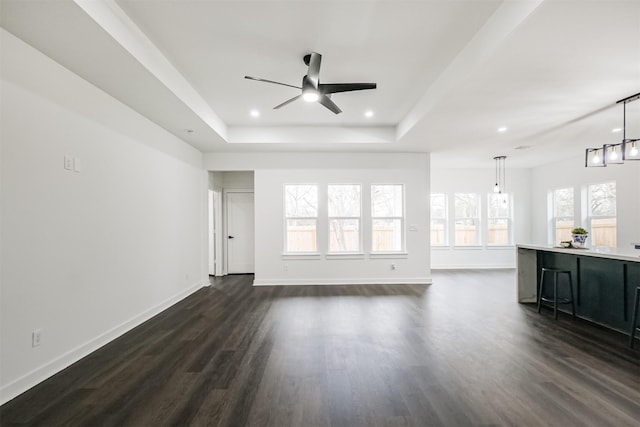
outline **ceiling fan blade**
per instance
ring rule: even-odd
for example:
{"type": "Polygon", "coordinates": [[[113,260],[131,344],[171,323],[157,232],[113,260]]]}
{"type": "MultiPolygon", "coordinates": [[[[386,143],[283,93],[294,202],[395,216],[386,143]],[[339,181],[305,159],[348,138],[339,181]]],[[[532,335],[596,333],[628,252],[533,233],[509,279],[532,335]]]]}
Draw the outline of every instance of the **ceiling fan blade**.
{"type": "Polygon", "coordinates": [[[340,108],[326,95],[321,95],[318,101],[321,104],[331,111],[336,114],[340,114],[342,112],[340,108]]]}
{"type": "Polygon", "coordinates": [[[274,109],[278,109],[296,100],[302,96],[303,95],[298,95],[274,107],[274,109]]]}
{"type": "Polygon", "coordinates": [[[318,89],[321,93],[326,94],[351,91],[363,90],[372,89],[376,89],[377,85],[376,83],[336,83],[334,84],[320,84],[318,89]]]}
{"type": "Polygon", "coordinates": [[[256,81],[264,82],[281,85],[290,87],[298,89],[301,89],[301,87],[296,86],[283,83],[269,80],[265,79],[248,76],[245,76],[245,79],[248,79],[256,81]]]}
{"type": "Polygon", "coordinates": [[[307,60],[307,56],[305,56],[305,62],[308,66],[308,70],[307,75],[308,79],[314,84],[314,88],[318,88],[319,82],[319,74],[321,63],[321,55],[315,52],[308,55],[308,62],[307,60]]]}

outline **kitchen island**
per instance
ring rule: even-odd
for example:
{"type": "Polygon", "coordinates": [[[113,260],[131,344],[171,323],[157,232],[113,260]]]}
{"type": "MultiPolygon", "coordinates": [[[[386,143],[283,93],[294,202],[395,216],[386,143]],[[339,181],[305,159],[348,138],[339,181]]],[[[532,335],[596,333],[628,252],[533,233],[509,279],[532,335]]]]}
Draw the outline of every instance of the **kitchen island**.
{"type": "MultiPolygon", "coordinates": [[[[576,303],[576,316],[621,332],[628,333],[630,328],[635,289],[640,285],[640,251],[635,250],[623,251],[614,249],[608,250],[595,250],[575,248],[565,248],[549,246],[520,244],[517,248],[517,259],[518,301],[522,303],[535,303],[537,299],[537,291],[542,267],[565,269],[570,271],[573,278],[573,290],[576,303]]],[[[560,293],[560,297],[568,297],[568,290],[564,286],[560,288],[567,293],[560,293]]],[[[570,312],[570,306],[560,308],[561,311],[570,312]]]]}

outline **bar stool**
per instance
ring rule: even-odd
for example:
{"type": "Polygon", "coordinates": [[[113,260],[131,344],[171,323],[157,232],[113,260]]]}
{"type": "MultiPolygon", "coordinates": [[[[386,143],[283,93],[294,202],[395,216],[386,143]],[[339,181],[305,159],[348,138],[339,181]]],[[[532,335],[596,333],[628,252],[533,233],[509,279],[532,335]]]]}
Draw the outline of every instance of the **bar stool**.
{"type": "Polygon", "coordinates": [[[635,293],[634,305],[633,310],[632,320],[630,332],[630,340],[629,342],[630,348],[633,348],[635,335],[636,332],[640,332],[640,327],[638,324],[638,313],[640,306],[640,287],[637,287],[635,293]]]}
{"type": "Polygon", "coordinates": [[[565,269],[543,268],[541,270],[541,277],[538,292],[538,303],[537,312],[541,313],[542,301],[553,303],[554,313],[554,317],[557,321],[558,314],[557,313],[557,308],[558,304],[571,304],[572,308],[572,314],[574,319],[576,318],[571,271],[565,269]],[[568,281],[570,294],[570,298],[559,298],[558,293],[558,279],[560,274],[566,274],[568,277],[568,281]],[[545,281],[545,273],[549,273],[553,275],[553,298],[543,297],[543,293],[545,281]]]}

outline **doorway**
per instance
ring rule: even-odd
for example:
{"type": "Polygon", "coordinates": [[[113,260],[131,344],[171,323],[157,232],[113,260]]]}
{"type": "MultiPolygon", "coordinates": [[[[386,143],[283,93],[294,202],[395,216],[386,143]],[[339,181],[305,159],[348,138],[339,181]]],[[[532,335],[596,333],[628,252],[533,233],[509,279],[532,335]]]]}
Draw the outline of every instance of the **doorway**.
{"type": "Polygon", "coordinates": [[[226,218],[227,232],[226,234],[227,274],[241,274],[254,273],[254,256],[255,234],[254,211],[254,191],[230,190],[225,192],[226,198],[226,218]]]}
{"type": "Polygon", "coordinates": [[[208,267],[209,275],[216,276],[223,276],[222,259],[222,214],[222,195],[220,191],[213,190],[209,190],[208,195],[208,210],[209,214],[208,223],[208,234],[209,252],[208,267]]]}

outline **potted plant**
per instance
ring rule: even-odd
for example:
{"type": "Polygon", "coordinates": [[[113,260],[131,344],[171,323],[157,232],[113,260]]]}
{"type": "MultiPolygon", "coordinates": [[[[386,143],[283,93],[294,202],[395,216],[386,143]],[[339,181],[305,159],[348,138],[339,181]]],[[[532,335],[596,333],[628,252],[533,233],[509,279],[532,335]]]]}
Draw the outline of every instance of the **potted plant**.
{"type": "Polygon", "coordinates": [[[582,248],[585,247],[585,243],[588,236],[588,232],[584,228],[578,227],[573,229],[572,228],[571,234],[572,232],[573,242],[573,246],[582,248]]]}

